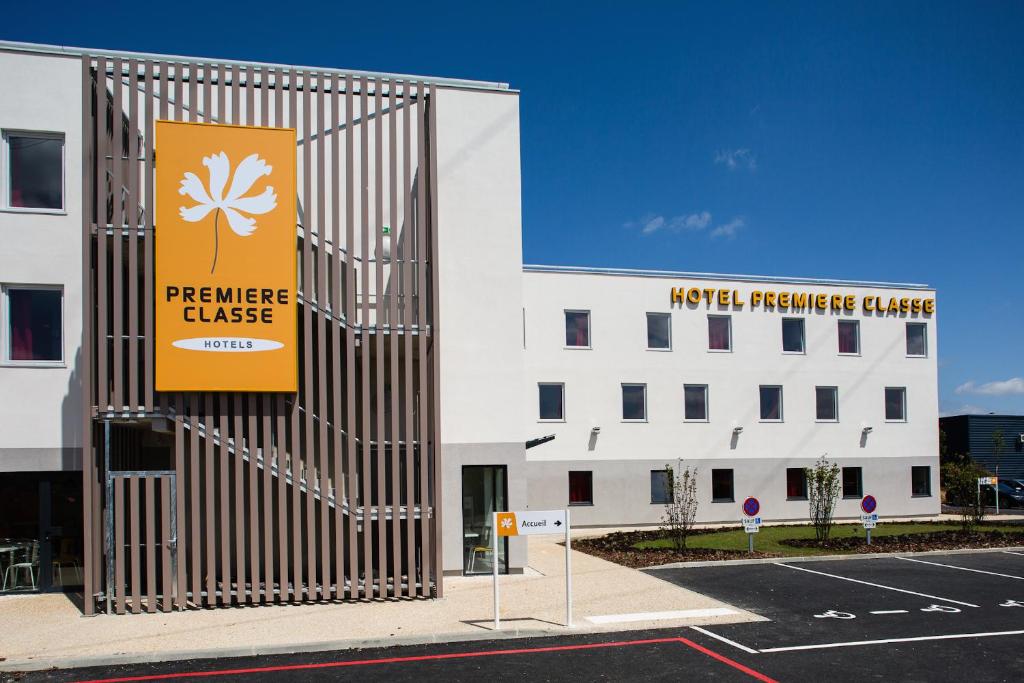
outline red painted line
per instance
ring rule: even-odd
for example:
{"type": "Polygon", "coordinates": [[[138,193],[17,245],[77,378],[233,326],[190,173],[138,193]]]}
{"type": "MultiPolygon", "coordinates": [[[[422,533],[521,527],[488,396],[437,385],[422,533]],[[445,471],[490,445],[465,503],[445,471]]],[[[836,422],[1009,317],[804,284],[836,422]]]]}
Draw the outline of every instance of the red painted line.
{"type": "MultiPolygon", "coordinates": [[[[580,650],[675,642],[683,640],[677,637],[666,638],[560,646],[451,653],[415,656],[314,663],[206,671],[177,672],[139,676],[83,680],[76,683],[124,683],[128,682],[239,675],[274,672],[400,663],[493,656],[580,650]]],[[[693,646],[727,662],[732,661],[685,641],[693,646]]]]}
{"type": "Polygon", "coordinates": [[[750,668],[725,656],[715,652],[685,638],[679,637],[678,641],[742,672],[765,683],[779,683],[775,679],[750,668]]]}

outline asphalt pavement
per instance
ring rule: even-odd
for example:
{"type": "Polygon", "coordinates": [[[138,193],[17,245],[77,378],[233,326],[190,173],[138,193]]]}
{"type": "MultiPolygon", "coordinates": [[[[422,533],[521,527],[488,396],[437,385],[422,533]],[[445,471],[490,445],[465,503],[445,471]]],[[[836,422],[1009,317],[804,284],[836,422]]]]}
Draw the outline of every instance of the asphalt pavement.
{"type": "Polygon", "coordinates": [[[386,681],[625,680],[802,681],[826,676],[832,681],[986,681],[1019,680],[1024,672],[1024,552],[997,552],[791,563],[647,570],[649,574],[767,617],[768,621],[704,627],[374,649],[368,650],[221,659],[29,673],[23,681],[127,681],[176,679],[238,681],[386,681]]]}

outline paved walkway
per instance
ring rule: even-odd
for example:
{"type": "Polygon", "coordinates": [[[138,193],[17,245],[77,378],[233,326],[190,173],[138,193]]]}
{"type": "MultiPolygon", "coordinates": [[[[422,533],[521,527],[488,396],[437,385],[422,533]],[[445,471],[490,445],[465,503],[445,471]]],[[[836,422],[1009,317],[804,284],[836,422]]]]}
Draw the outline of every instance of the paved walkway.
{"type": "MultiPolygon", "coordinates": [[[[486,577],[447,577],[445,599],[385,602],[227,608],[138,615],[84,617],[64,595],[0,596],[0,670],[20,670],[249,654],[262,654],[443,641],[494,638],[491,578],[486,577]]],[[[573,552],[574,629],[565,628],[564,550],[553,538],[529,538],[530,566],[525,574],[501,577],[502,636],[541,635],[723,623],[758,620],[757,616],[645,574],[581,553],[573,552]]]]}

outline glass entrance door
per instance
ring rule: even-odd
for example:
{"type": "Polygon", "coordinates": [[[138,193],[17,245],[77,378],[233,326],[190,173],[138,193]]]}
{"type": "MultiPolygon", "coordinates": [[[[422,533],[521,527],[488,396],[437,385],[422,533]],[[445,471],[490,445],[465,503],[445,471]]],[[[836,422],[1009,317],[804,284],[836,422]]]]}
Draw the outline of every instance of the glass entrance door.
{"type": "Polygon", "coordinates": [[[0,592],[25,592],[78,589],[83,585],[82,530],[82,474],[78,472],[6,473],[0,486],[0,592]]]}
{"type": "MultiPolygon", "coordinates": [[[[493,572],[493,513],[507,511],[507,471],[505,466],[464,466],[462,470],[462,502],[464,553],[464,574],[488,574],[493,572]]],[[[508,538],[500,539],[498,547],[499,573],[508,573],[507,557],[508,538]]]]}

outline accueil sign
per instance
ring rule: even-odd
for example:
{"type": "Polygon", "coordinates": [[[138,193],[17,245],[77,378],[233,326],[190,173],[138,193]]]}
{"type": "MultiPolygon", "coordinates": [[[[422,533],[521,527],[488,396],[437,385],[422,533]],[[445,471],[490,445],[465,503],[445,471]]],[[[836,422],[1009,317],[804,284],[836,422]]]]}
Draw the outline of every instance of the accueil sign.
{"type": "Polygon", "coordinates": [[[899,297],[879,295],[830,294],[809,292],[752,290],[747,294],[735,289],[687,287],[672,287],[671,292],[672,305],[711,305],[758,308],[765,310],[854,312],[860,307],[863,312],[879,314],[933,314],[935,310],[935,298],[899,297]]]}
{"type": "Polygon", "coordinates": [[[155,135],[155,390],[160,391],[295,391],[297,387],[296,226],[296,139],[294,129],[267,128],[157,121],[155,135]]]}

